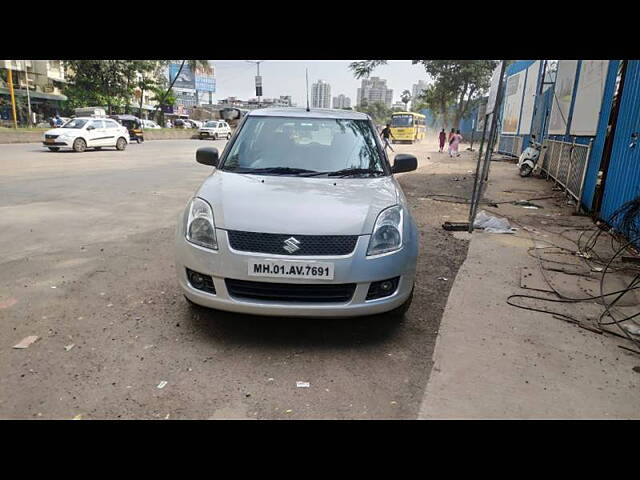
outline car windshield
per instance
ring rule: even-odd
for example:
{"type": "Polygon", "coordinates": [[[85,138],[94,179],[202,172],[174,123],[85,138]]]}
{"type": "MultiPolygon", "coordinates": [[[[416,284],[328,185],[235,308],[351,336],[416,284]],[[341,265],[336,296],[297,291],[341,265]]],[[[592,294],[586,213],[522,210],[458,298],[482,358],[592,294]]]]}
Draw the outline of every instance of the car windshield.
{"type": "Polygon", "coordinates": [[[217,122],[206,122],[204,126],[207,127],[215,127],[217,126],[217,122]]]}
{"type": "Polygon", "coordinates": [[[410,115],[394,115],[392,116],[391,125],[394,127],[405,127],[412,126],[413,122],[413,117],[410,115]]]}
{"type": "Polygon", "coordinates": [[[61,127],[62,128],[68,128],[81,129],[87,122],[87,120],[79,119],[73,119],[61,127]]]}
{"type": "Polygon", "coordinates": [[[384,158],[376,143],[374,133],[368,121],[363,120],[268,117],[248,117],[236,140],[221,166],[222,170],[243,173],[314,176],[337,174],[347,176],[362,176],[385,175],[384,158]]]}

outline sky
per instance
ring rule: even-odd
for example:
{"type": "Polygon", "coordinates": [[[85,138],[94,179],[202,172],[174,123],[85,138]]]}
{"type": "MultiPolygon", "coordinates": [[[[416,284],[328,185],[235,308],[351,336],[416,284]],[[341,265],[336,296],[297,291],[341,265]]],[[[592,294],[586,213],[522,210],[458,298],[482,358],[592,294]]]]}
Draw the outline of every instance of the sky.
{"type": "MultiPolygon", "coordinates": [[[[352,60],[266,60],[260,64],[263,88],[263,98],[276,98],[282,95],[291,95],[294,103],[300,106],[306,105],[305,68],[308,68],[309,82],[309,93],[313,83],[320,79],[331,84],[331,97],[343,94],[351,98],[352,106],[355,106],[357,89],[360,85],[360,80],[356,80],[348,66],[352,60]]],[[[211,60],[215,70],[216,85],[215,100],[220,100],[232,96],[245,100],[255,97],[255,85],[256,65],[243,60],[211,60]]],[[[412,65],[410,60],[390,60],[388,64],[377,68],[371,76],[376,76],[387,80],[387,86],[393,89],[393,102],[400,101],[401,92],[406,89],[411,91],[412,85],[421,80],[427,80],[427,74],[421,65],[412,65]]]]}

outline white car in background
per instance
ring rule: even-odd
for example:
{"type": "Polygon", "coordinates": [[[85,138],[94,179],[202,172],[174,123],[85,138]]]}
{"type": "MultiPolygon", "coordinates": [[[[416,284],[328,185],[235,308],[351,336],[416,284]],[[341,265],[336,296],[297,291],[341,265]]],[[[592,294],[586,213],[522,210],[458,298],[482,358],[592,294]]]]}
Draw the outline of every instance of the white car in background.
{"type": "Polygon", "coordinates": [[[148,120],[143,119],[142,122],[144,128],[147,129],[160,129],[163,128],[156,123],[154,121],[148,120]]]}
{"type": "Polygon", "coordinates": [[[45,132],[43,140],[43,145],[52,151],[58,151],[62,148],[68,148],[78,152],[82,152],[89,148],[95,148],[97,151],[103,147],[114,147],[118,150],[124,150],[130,140],[129,134],[126,128],[115,121],[107,118],[83,117],[78,117],[69,121],[61,127],[52,129],[45,132]]]}
{"type": "Polygon", "coordinates": [[[215,140],[220,139],[231,139],[231,129],[227,122],[219,120],[213,121],[207,121],[199,130],[199,137],[201,140],[207,138],[211,138],[215,140]]]}

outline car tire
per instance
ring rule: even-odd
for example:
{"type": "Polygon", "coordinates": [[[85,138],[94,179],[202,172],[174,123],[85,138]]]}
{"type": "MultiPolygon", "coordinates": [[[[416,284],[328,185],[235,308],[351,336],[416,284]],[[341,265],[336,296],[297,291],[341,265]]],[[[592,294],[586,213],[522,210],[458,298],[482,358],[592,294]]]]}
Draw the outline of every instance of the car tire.
{"type": "Polygon", "coordinates": [[[122,151],[125,150],[127,142],[126,141],[123,137],[121,137],[117,139],[116,146],[115,146],[118,151],[122,151]]]}
{"type": "Polygon", "coordinates": [[[58,152],[60,149],[60,147],[47,147],[50,151],[54,152],[58,152]]]}
{"type": "Polygon", "coordinates": [[[213,140],[218,140],[218,135],[219,134],[215,133],[213,135],[213,140]]]}
{"type": "Polygon", "coordinates": [[[414,288],[412,288],[411,292],[407,300],[401,305],[390,311],[386,313],[387,316],[395,320],[402,320],[405,316],[406,313],[409,309],[413,300],[414,288]]]}
{"type": "Polygon", "coordinates": [[[228,141],[231,137],[231,133],[228,133],[226,138],[228,141]]]}
{"type": "Polygon", "coordinates": [[[81,138],[77,138],[74,142],[72,147],[75,152],[83,152],[87,149],[87,145],[85,140],[81,138]]]}

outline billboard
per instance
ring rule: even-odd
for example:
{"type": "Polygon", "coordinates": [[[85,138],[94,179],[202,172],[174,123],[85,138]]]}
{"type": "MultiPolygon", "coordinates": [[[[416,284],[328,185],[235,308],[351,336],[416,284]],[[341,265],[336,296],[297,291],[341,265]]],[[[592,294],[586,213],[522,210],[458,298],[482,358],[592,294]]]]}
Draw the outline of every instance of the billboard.
{"type": "Polygon", "coordinates": [[[603,95],[609,62],[608,60],[583,60],[581,65],[574,107],[570,129],[570,134],[574,135],[589,136],[594,136],[596,133],[603,95]]]}
{"type": "Polygon", "coordinates": [[[556,74],[555,87],[552,100],[552,107],[550,117],[548,134],[556,135],[565,135],[567,131],[568,116],[572,99],[578,60],[561,60],[558,65],[558,69],[556,74]]]}
{"type": "Polygon", "coordinates": [[[536,91],[541,64],[539,60],[527,68],[526,83],[524,90],[524,95],[521,118],[519,129],[519,134],[525,135],[530,134],[536,95],[536,91]]]}
{"type": "Polygon", "coordinates": [[[188,89],[195,89],[195,75],[193,71],[185,64],[180,72],[180,68],[180,64],[176,63],[171,63],[169,66],[169,81],[171,82],[177,77],[173,86],[177,88],[188,89]]]}
{"type": "Polygon", "coordinates": [[[521,106],[525,80],[525,70],[508,77],[505,92],[505,102],[502,127],[502,134],[516,134],[518,130],[521,106]]]}

